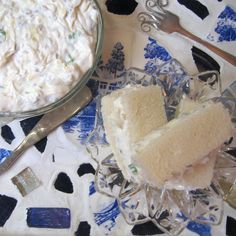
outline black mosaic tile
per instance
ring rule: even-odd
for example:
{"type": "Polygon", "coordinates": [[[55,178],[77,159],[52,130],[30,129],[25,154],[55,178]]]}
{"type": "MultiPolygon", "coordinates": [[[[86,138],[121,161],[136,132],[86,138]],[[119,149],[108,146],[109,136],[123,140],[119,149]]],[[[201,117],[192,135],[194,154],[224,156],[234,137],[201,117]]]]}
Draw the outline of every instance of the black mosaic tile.
{"type": "Polygon", "coordinates": [[[73,193],[73,185],[69,177],[66,173],[60,172],[62,173],[59,173],[56,180],[54,184],[54,187],[59,191],[66,193],[73,193]]]}
{"type": "Polygon", "coordinates": [[[95,174],[95,170],[91,164],[89,163],[83,163],[85,164],[81,164],[77,171],[77,172],[80,177],[86,174],[93,174],[93,175],[95,174]]]}
{"type": "Polygon", "coordinates": [[[217,61],[216,61],[209,55],[198,48],[193,46],[191,50],[192,50],[192,55],[196,65],[200,73],[201,72],[209,70],[215,70],[219,72],[220,72],[220,66],[217,61]]]}
{"type": "Polygon", "coordinates": [[[44,152],[47,145],[47,137],[44,138],[35,144],[36,149],[40,152],[43,153],[44,152]]]}
{"type": "Polygon", "coordinates": [[[91,227],[88,223],[87,221],[84,221],[80,222],[80,223],[76,232],[75,231],[75,236],[88,236],[90,235],[90,231],[91,227]]]}
{"type": "Polygon", "coordinates": [[[236,149],[231,149],[233,150],[228,150],[227,153],[228,153],[234,157],[236,158],[236,149]]]}
{"type": "Polygon", "coordinates": [[[17,202],[17,200],[11,197],[4,195],[0,195],[0,227],[3,227],[6,222],[10,217],[16,206],[17,202]]]}
{"type": "MultiPolygon", "coordinates": [[[[27,135],[34,127],[42,117],[42,115],[40,116],[33,117],[26,119],[25,119],[21,121],[20,120],[20,124],[25,135],[27,135]]],[[[47,143],[47,137],[44,138],[35,144],[35,146],[39,152],[43,153],[46,147],[47,143]]]]}
{"type": "Polygon", "coordinates": [[[128,15],[132,14],[136,7],[137,7],[138,3],[134,0],[107,0],[106,2],[107,10],[112,13],[122,15],[128,15]]]}
{"type": "Polygon", "coordinates": [[[1,127],[1,135],[4,140],[9,144],[13,143],[12,142],[15,138],[15,136],[11,129],[8,125],[4,125],[6,126],[1,127]]]}
{"type": "Polygon", "coordinates": [[[183,5],[194,13],[199,17],[202,19],[204,19],[209,15],[209,11],[208,11],[207,7],[200,2],[196,0],[190,0],[192,1],[186,0],[176,0],[182,5],[183,5]]]}
{"type": "Polygon", "coordinates": [[[164,232],[159,229],[152,221],[148,221],[148,222],[142,224],[136,225],[133,227],[131,231],[133,235],[149,235],[164,234],[164,232]]]}
{"type": "Polygon", "coordinates": [[[236,234],[236,219],[235,219],[231,217],[227,216],[226,227],[226,235],[229,236],[235,236],[236,234]]]}
{"type": "Polygon", "coordinates": [[[20,120],[20,124],[25,135],[27,135],[34,127],[42,117],[42,114],[41,116],[37,116],[25,119],[21,121],[20,120]]]}

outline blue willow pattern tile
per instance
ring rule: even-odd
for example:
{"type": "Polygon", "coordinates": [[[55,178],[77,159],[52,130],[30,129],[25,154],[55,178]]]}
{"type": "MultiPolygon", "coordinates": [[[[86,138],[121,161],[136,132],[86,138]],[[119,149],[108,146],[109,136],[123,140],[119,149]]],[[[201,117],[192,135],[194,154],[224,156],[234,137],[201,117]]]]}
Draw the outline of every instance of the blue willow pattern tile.
{"type": "Polygon", "coordinates": [[[93,195],[96,191],[95,187],[95,183],[96,182],[92,181],[89,186],[89,196],[93,195]]]}
{"type": "Polygon", "coordinates": [[[158,58],[163,61],[167,61],[171,59],[170,55],[169,54],[166,50],[166,49],[160,46],[155,39],[153,39],[150,37],[148,38],[149,42],[144,49],[145,52],[144,57],[146,58],[153,59],[158,58]]]}
{"type": "Polygon", "coordinates": [[[120,213],[120,212],[117,200],[116,200],[110,204],[100,211],[96,213],[94,213],[94,218],[97,225],[101,225],[104,224],[106,229],[107,228],[110,231],[115,225],[116,218],[117,218],[120,213]]]}
{"type": "Polygon", "coordinates": [[[225,8],[220,14],[217,19],[217,22],[213,32],[210,33],[207,37],[210,41],[221,42],[225,41],[226,42],[236,41],[236,11],[232,8],[230,6],[226,6],[225,8]]]}
{"type": "Polygon", "coordinates": [[[111,73],[115,74],[120,71],[123,71],[124,69],[124,65],[125,55],[123,51],[124,47],[120,42],[119,42],[115,44],[111,54],[111,58],[110,58],[105,66],[108,70],[111,73]]]}
{"type": "Polygon", "coordinates": [[[57,229],[70,228],[71,220],[70,210],[66,208],[28,208],[27,211],[27,224],[29,227],[40,228],[53,228],[57,229]]]}
{"type": "Polygon", "coordinates": [[[78,132],[78,139],[82,144],[87,139],[88,135],[94,128],[95,117],[96,111],[96,102],[94,101],[92,101],[89,105],[80,112],[65,122],[64,122],[62,126],[63,130],[67,133],[71,133],[78,132]]]}
{"type": "Polygon", "coordinates": [[[11,155],[12,151],[1,148],[0,149],[0,163],[2,163],[7,157],[11,155]]]}
{"type": "MultiPolygon", "coordinates": [[[[101,94],[105,94],[109,91],[115,90],[120,87],[121,82],[109,83],[105,82],[115,78],[122,76],[125,70],[124,63],[125,55],[123,51],[124,47],[119,41],[114,46],[110,58],[105,65],[101,59],[92,77],[92,79],[88,84],[92,92],[94,98],[101,94]]],[[[84,144],[88,137],[88,136],[94,128],[95,124],[95,118],[97,106],[97,101],[95,98],[90,104],[79,113],[74,116],[65,122],[64,122],[62,126],[63,130],[67,133],[78,133],[77,139],[78,139],[80,143],[84,144]]],[[[105,143],[105,136],[103,141],[105,143]]]]}
{"type": "Polygon", "coordinates": [[[98,64],[96,69],[92,77],[94,79],[98,78],[110,81],[109,80],[117,78],[121,76],[125,70],[124,60],[125,61],[124,47],[121,42],[116,42],[118,43],[114,44],[110,57],[108,60],[109,61],[105,64],[101,58],[100,62],[98,64]]]}
{"type": "Polygon", "coordinates": [[[158,44],[156,40],[149,37],[148,39],[148,43],[144,49],[145,53],[144,54],[145,59],[149,59],[148,60],[145,65],[145,71],[149,74],[153,74],[163,62],[165,62],[171,59],[171,58],[170,54],[166,51],[166,49],[162,47],[158,44]]]}
{"type": "Polygon", "coordinates": [[[147,60],[144,69],[145,72],[150,75],[157,79],[157,83],[163,87],[168,94],[166,95],[169,95],[174,91],[176,86],[179,86],[180,81],[184,81],[184,77],[187,76],[187,72],[185,71],[183,67],[177,60],[173,59],[172,58],[165,48],[161,47],[157,42],[156,40],[149,37],[148,39],[148,43],[144,49],[145,53],[144,52],[144,56],[147,60]]]}

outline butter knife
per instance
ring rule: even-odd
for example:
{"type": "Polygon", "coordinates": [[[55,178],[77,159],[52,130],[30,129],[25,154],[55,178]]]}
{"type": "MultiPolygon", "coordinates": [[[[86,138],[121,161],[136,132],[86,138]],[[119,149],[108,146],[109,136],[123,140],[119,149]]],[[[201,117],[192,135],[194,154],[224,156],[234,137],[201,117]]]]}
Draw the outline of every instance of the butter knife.
{"type": "Polygon", "coordinates": [[[86,86],[82,89],[67,102],[59,107],[44,115],[39,121],[36,125],[13,152],[10,156],[6,158],[4,162],[0,164],[0,175],[7,171],[19,158],[23,153],[27,149],[45,137],[53,130],[73,115],[75,114],[88,104],[92,98],[91,90],[86,86]]]}

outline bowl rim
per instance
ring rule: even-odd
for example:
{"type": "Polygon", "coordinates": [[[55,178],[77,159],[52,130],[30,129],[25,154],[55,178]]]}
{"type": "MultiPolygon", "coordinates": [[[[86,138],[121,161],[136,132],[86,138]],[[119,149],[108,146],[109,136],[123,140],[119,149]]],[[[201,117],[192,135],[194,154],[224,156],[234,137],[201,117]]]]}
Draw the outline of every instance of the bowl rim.
{"type": "Polygon", "coordinates": [[[44,114],[53,110],[57,108],[58,107],[63,105],[79,92],[85,85],[91,77],[100,59],[102,52],[104,37],[104,22],[102,14],[102,11],[99,5],[98,0],[92,0],[95,5],[95,6],[98,11],[98,18],[96,30],[96,41],[93,64],[90,69],[87,70],[77,82],[70,91],[65,94],[65,95],[54,102],[42,107],[31,110],[25,111],[16,111],[12,112],[8,111],[0,111],[0,118],[7,119],[9,118],[9,120],[17,118],[21,118],[32,117],[44,114]]]}

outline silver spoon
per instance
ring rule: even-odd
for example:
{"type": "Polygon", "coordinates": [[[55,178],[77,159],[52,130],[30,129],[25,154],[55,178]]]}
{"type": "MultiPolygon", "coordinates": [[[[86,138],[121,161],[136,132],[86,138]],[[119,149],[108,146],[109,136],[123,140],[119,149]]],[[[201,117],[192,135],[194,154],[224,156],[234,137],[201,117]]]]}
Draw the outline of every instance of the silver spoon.
{"type": "Polygon", "coordinates": [[[7,171],[18,159],[24,151],[49,134],[53,130],[62,123],[75,114],[79,111],[91,101],[92,97],[91,92],[89,88],[85,86],[84,88],[75,95],[67,102],[63,105],[48,113],[44,115],[32,130],[12,153],[4,162],[0,164],[0,175],[7,171]]]}

